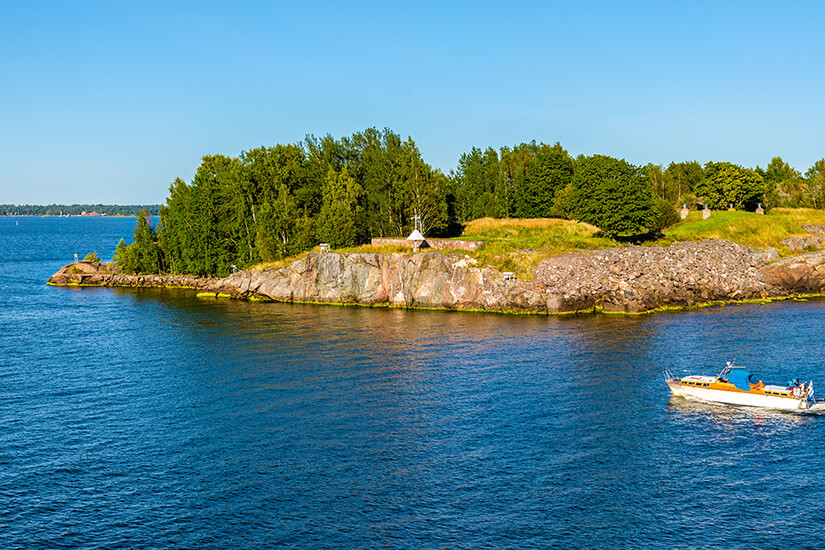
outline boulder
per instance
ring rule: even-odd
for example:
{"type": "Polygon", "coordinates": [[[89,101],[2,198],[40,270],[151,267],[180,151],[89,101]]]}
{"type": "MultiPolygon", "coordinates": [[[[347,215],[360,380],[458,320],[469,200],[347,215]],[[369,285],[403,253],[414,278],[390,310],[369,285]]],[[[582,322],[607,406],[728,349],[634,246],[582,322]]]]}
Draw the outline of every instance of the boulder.
{"type": "Polygon", "coordinates": [[[825,248],[825,237],[810,236],[804,237],[795,236],[787,238],[781,241],[781,244],[790,250],[796,252],[815,249],[818,250],[825,248]]]}

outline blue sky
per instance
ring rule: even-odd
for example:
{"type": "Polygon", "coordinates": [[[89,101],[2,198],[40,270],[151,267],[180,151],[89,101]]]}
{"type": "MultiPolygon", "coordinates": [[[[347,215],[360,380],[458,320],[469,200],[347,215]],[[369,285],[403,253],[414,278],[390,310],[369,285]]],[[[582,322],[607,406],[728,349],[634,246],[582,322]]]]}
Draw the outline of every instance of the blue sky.
{"type": "Polygon", "coordinates": [[[388,127],[415,140],[426,162],[448,174],[471,147],[510,146],[525,141],[560,142],[572,155],[607,154],[640,164],[687,160],[726,161],[763,168],[776,155],[803,172],[824,155],[825,43],[821,30],[825,4],[810,2],[763,3],[757,2],[378,2],[360,3],[288,2],[0,2],[0,203],[161,203],[176,176],[190,181],[203,154],[234,155],[254,147],[299,142],[306,134],[345,136],[369,127],[388,127]]]}

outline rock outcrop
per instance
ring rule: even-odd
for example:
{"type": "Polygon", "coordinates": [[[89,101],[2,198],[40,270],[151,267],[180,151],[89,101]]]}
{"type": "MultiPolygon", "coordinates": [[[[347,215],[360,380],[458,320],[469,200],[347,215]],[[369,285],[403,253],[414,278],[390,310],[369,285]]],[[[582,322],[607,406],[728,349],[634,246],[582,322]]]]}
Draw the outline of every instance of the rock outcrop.
{"type": "Polygon", "coordinates": [[[816,251],[797,256],[765,266],[760,270],[767,284],[783,289],[788,294],[815,294],[825,292],[825,251],[816,251]]]}
{"type": "Polygon", "coordinates": [[[424,252],[415,254],[309,253],[307,257],[280,268],[274,268],[256,272],[239,272],[208,286],[203,291],[230,295],[241,298],[265,298],[277,301],[331,303],[353,303],[370,306],[530,312],[546,312],[546,304],[541,294],[541,285],[522,281],[505,281],[503,276],[494,269],[477,267],[475,260],[465,256],[444,254],[435,252],[424,252]]]}
{"type": "Polygon", "coordinates": [[[98,262],[80,261],[65,266],[49,278],[48,284],[59,286],[101,286],[124,287],[155,287],[201,289],[217,280],[212,278],[202,278],[184,275],[130,275],[122,274],[118,266],[114,263],[104,264],[98,262]]]}
{"type": "Polygon", "coordinates": [[[670,307],[689,307],[703,304],[819,293],[825,292],[825,250],[767,264],[766,259],[775,256],[769,251],[752,251],[743,246],[724,241],[700,241],[664,247],[630,247],[572,253],[539,262],[530,281],[506,278],[495,269],[480,267],[468,256],[426,252],[412,254],[314,253],[285,266],[257,271],[242,271],[217,280],[185,276],[125,275],[117,272],[116,266],[84,262],[70,264],[51,277],[50,285],[147,286],[196,288],[204,295],[280,301],[349,304],[411,308],[428,308],[530,313],[562,313],[584,311],[639,313],[670,307]]]}

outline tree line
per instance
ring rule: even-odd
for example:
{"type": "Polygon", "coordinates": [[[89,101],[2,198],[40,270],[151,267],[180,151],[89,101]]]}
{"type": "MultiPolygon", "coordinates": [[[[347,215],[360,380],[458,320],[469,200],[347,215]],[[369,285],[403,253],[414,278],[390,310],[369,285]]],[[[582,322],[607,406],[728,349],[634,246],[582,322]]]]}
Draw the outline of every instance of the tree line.
{"type": "Polygon", "coordinates": [[[133,245],[119,244],[115,259],[126,272],[171,272],[204,275],[226,275],[233,264],[240,267],[282,259],[326,242],[336,248],[367,242],[372,237],[389,237],[403,235],[411,230],[414,216],[419,218],[426,235],[446,234],[454,217],[451,179],[425,162],[412,138],[404,140],[394,131],[371,128],[340,139],[308,137],[299,144],[257,148],[235,157],[220,155],[204,156],[190,184],[178,178],[172,183],[166,203],[160,208],[158,225],[153,229],[140,215],[133,245]]]}
{"type": "Polygon", "coordinates": [[[590,222],[611,237],[653,234],[679,220],[675,209],[684,204],[691,207],[754,209],[759,205],[825,208],[825,158],[802,175],[776,156],[765,169],[752,169],[725,162],[686,162],[639,166],[605,155],[572,157],[560,144],[524,143],[511,147],[474,149],[460,156],[457,168],[447,175],[425,163],[413,139],[404,140],[392,130],[371,128],[343,138],[309,136],[298,144],[262,147],[233,156],[206,155],[189,184],[178,177],[171,185],[166,203],[159,208],[159,223],[153,228],[148,220],[148,212],[139,215],[133,244],[119,243],[115,258],[126,272],[167,272],[225,276],[233,265],[242,268],[291,256],[327,241],[334,249],[368,242],[371,237],[401,237],[411,232],[416,216],[426,236],[451,236],[466,222],[482,217],[557,217],[590,222]]]}
{"type": "Polygon", "coordinates": [[[158,216],[160,205],[124,205],[84,204],[62,205],[57,204],[43,205],[26,205],[0,204],[0,214],[11,216],[63,216],[67,215],[76,216],[93,213],[109,216],[136,216],[144,209],[151,215],[158,216]]]}

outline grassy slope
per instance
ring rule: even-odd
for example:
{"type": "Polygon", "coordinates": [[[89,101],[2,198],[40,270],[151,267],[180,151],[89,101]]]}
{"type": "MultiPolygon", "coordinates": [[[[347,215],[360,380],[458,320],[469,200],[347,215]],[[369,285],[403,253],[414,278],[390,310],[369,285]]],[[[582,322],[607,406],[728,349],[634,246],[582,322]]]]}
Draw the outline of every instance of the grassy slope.
{"type": "Polygon", "coordinates": [[[528,278],[532,276],[532,267],[541,260],[547,257],[559,255],[579,249],[598,249],[618,246],[616,242],[610,239],[598,236],[599,232],[598,228],[588,224],[568,220],[554,219],[502,219],[482,218],[468,223],[462,234],[463,239],[485,241],[485,247],[469,254],[478,260],[480,264],[493,266],[502,271],[514,271],[519,278],[528,278]]]}
{"type": "Polygon", "coordinates": [[[802,229],[801,224],[825,225],[825,211],[808,209],[781,209],[777,208],[764,215],[738,211],[714,211],[709,219],[703,220],[700,212],[692,212],[687,219],[680,222],[665,231],[665,238],[670,241],[686,241],[708,239],[723,239],[753,247],[774,247],[786,256],[790,252],[781,245],[782,240],[791,236],[808,234],[802,229]]]}

